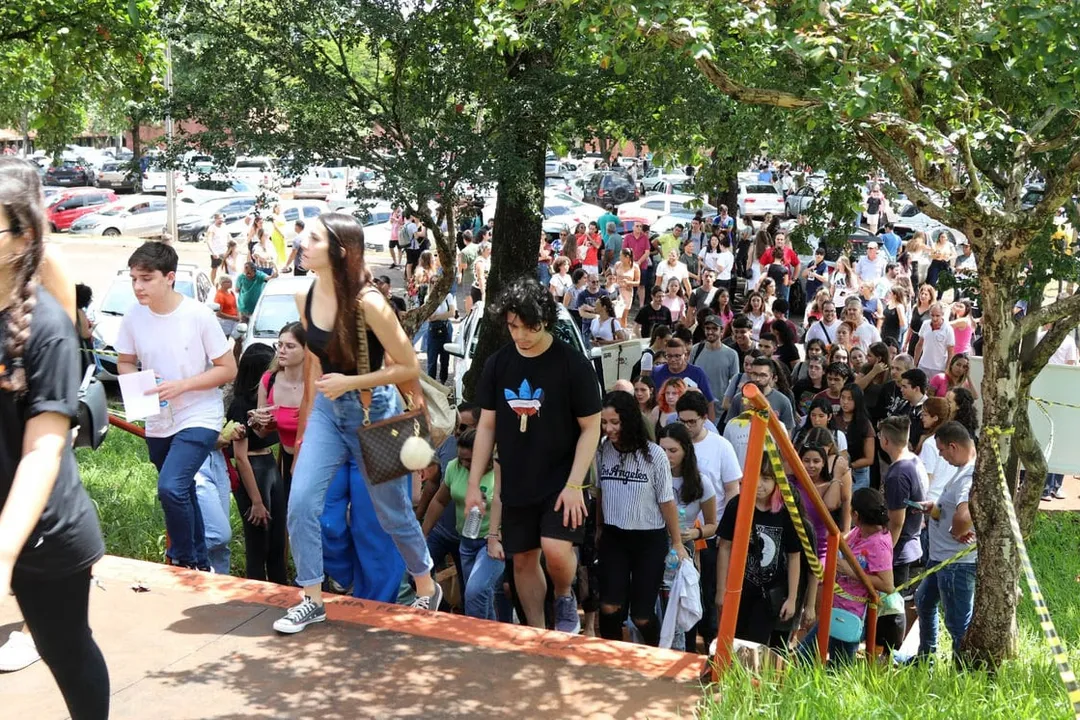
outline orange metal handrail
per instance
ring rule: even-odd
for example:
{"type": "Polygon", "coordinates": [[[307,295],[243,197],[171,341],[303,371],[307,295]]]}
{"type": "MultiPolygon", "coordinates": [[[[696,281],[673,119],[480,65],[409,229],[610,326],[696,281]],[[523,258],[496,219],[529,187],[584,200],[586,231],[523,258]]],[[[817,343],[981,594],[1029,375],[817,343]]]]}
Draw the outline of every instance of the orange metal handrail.
{"type": "MultiPolygon", "coordinates": [[[[834,590],[838,551],[842,553],[869,595],[866,619],[866,642],[869,658],[873,661],[875,645],[878,595],[866,573],[862,570],[801,462],[784,426],[756,385],[747,383],[742,390],[747,407],[769,414],[767,422],[760,414],[750,418],[750,433],[740,495],[755,498],[764,448],[765,432],[769,432],[783,458],[824,522],[828,536],[820,605],[823,610],[819,615],[817,637],[820,660],[826,660],[834,590]]],[[[721,619],[719,626],[715,664],[719,670],[730,665],[736,623],[755,503],[739,503],[721,619]]]]}
{"type": "Polygon", "coordinates": [[[120,418],[117,416],[110,413],[108,416],[110,424],[120,429],[142,438],[145,438],[145,432],[143,428],[120,418]]]}

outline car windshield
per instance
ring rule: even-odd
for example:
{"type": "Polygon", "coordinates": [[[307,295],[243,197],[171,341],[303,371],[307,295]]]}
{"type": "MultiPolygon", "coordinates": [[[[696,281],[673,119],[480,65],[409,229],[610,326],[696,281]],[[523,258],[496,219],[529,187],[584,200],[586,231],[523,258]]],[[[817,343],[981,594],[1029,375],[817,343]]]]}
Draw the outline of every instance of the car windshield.
{"type": "Polygon", "coordinates": [[[559,201],[560,203],[564,203],[573,207],[585,204],[575,198],[565,193],[556,192],[549,195],[548,197],[559,201]]]}
{"type": "Polygon", "coordinates": [[[747,188],[747,194],[779,194],[779,191],[773,185],[749,185],[747,188]]]}
{"type": "MultiPolygon", "coordinates": [[[[99,309],[101,314],[123,316],[131,306],[137,302],[131,283],[127,278],[117,278],[110,287],[99,309]]],[[[177,279],[174,286],[175,290],[188,297],[194,298],[195,294],[194,283],[190,278],[177,279]]]]}
{"type": "Polygon", "coordinates": [[[258,338],[277,337],[283,327],[288,324],[300,320],[294,296],[290,294],[282,294],[280,295],[263,295],[254,318],[253,335],[258,338]]]}
{"type": "Polygon", "coordinates": [[[127,205],[122,202],[115,202],[102,208],[97,211],[98,214],[112,216],[118,215],[126,211],[127,205]]]}

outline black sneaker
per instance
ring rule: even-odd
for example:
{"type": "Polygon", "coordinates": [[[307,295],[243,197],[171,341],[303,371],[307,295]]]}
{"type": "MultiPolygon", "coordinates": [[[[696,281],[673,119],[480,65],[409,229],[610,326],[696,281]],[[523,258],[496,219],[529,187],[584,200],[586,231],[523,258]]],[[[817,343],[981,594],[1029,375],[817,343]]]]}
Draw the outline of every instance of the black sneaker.
{"type": "Polygon", "coordinates": [[[326,621],[326,613],[323,605],[316,605],[312,599],[305,595],[301,603],[289,609],[285,616],[274,622],[273,629],[281,633],[292,634],[300,632],[310,624],[326,621]]]}

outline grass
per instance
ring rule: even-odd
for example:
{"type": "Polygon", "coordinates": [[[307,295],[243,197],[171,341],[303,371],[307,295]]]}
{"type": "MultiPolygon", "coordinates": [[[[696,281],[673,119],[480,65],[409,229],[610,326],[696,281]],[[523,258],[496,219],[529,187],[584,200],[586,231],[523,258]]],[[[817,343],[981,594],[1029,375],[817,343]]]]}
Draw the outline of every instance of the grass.
{"type": "MultiPolygon", "coordinates": [[[[1018,658],[1005,664],[993,678],[983,672],[954,673],[949,663],[899,670],[869,668],[864,662],[836,672],[816,667],[793,668],[781,676],[755,677],[738,667],[727,673],[702,701],[702,718],[775,718],[783,720],[829,718],[895,718],[996,720],[1000,718],[1064,720],[1073,716],[1042,636],[1026,588],[1018,615],[1020,641],[1018,658]]],[[[83,481],[98,509],[109,554],[157,562],[164,558],[164,517],[156,495],[156,471],[149,462],[144,441],[114,429],[98,452],[77,451],[83,481]]],[[[1041,513],[1029,543],[1035,569],[1058,631],[1069,652],[1074,669],[1080,667],[1080,513],[1041,513]]],[[[232,510],[232,574],[242,576],[244,558],[241,523],[234,506],[232,510]]],[[[947,646],[948,636],[942,627],[943,641],[947,646]]]]}
{"type": "MultiPolygon", "coordinates": [[[[145,441],[113,427],[103,445],[96,451],[81,449],[76,452],[83,482],[97,509],[104,535],[107,553],[119,556],[154,562],[163,562],[165,550],[164,514],[157,497],[157,471],[149,460],[145,441]]],[[[233,575],[244,576],[244,552],[242,523],[235,504],[231,504],[231,570],[233,575]]]]}
{"type": "MultiPolygon", "coordinates": [[[[894,718],[994,720],[1008,718],[1070,719],[1074,717],[1040,630],[1025,584],[1024,597],[1018,612],[1019,650],[1017,658],[1006,663],[993,677],[982,671],[957,673],[947,661],[934,666],[899,669],[870,668],[865,662],[831,672],[816,666],[791,668],[781,676],[755,677],[740,667],[728,672],[702,702],[702,718],[876,718],[894,718]]],[[[1028,544],[1038,580],[1074,669],[1080,667],[1080,530],[1080,513],[1041,513],[1028,544]]],[[[947,644],[948,636],[943,626],[941,632],[947,644]]]]}

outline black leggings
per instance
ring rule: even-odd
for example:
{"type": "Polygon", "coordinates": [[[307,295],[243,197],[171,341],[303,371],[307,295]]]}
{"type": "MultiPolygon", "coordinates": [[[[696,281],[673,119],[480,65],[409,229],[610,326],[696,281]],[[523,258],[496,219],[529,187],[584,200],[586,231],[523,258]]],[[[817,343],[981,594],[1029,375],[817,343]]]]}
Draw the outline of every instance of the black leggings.
{"type": "Polygon", "coordinates": [[[628,613],[648,644],[655,646],[659,643],[659,621],[656,614],[656,604],[663,581],[665,562],[669,549],[668,535],[666,529],[648,530],[625,530],[605,523],[598,546],[600,598],[601,603],[599,625],[601,636],[606,639],[622,640],[622,628],[628,613]],[[605,606],[617,606],[616,612],[605,612],[605,606]]]}
{"type": "Polygon", "coordinates": [[[272,454],[248,456],[259,491],[271,517],[267,526],[255,525],[248,520],[247,515],[252,503],[242,483],[233,491],[243,523],[246,558],[245,576],[250,579],[265,580],[279,584],[287,584],[286,539],[287,504],[285,490],[277,462],[272,454]]]}
{"type": "Polygon", "coordinates": [[[88,622],[88,611],[91,571],[87,569],[57,578],[16,572],[12,579],[12,588],[41,658],[50,669],[64,698],[72,720],[105,720],[109,713],[110,691],[108,671],[103,655],[93,638],[88,622]]]}

